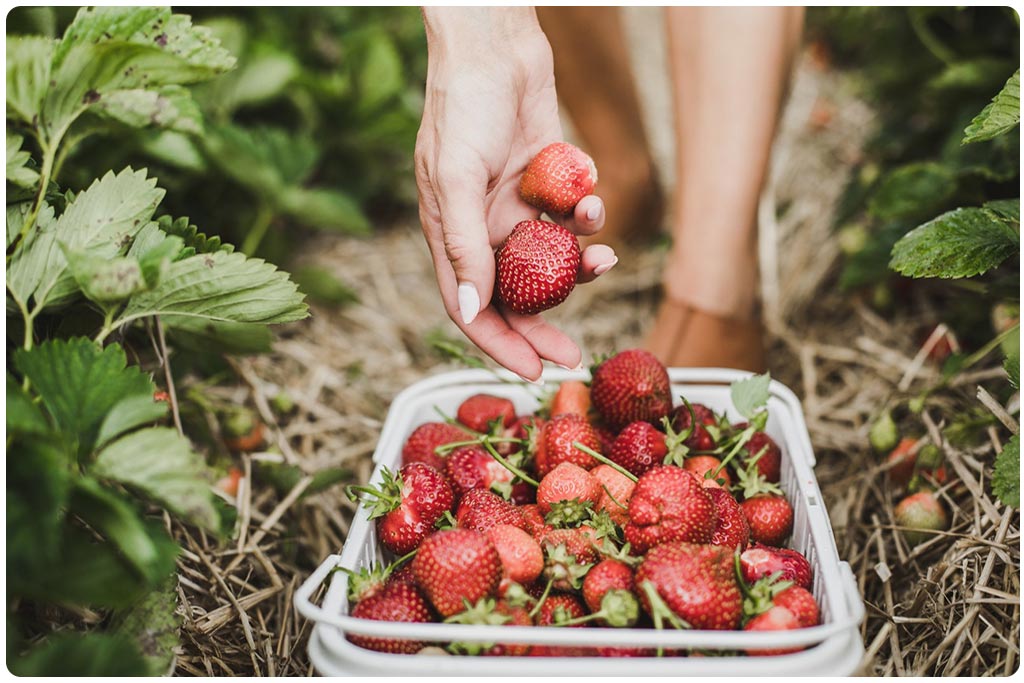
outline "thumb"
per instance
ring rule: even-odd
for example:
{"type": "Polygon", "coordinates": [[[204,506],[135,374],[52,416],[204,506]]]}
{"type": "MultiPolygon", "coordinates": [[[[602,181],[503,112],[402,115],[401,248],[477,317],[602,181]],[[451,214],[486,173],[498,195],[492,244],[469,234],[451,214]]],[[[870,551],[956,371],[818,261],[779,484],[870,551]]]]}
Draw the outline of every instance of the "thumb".
{"type": "Polygon", "coordinates": [[[485,216],[483,197],[476,194],[472,189],[449,185],[449,190],[444,197],[439,197],[439,205],[446,256],[450,262],[458,284],[458,300],[461,318],[464,324],[469,325],[489,303],[492,295],[495,275],[495,258],[490,243],[485,216]]]}

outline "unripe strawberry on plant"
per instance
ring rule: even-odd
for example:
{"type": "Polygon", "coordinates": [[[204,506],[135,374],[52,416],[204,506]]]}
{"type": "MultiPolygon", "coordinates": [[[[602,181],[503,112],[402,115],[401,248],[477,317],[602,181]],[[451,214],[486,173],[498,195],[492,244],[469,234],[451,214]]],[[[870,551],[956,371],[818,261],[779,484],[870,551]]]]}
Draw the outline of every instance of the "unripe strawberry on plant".
{"type": "Polygon", "coordinates": [[[593,193],[598,177],[597,169],[591,157],[572,144],[563,142],[556,142],[544,147],[529,163],[520,181],[520,197],[529,204],[552,215],[569,215],[582,198],[593,193]]]}
{"type": "Polygon", "coordinates": [[[886,461],[890,466],[888,473],[888,478],[894,485],[902,488],[908,485],[915,471],[917,455],[917,439],[908,437],[900,440],[896,447],[888,454],[886,461]]]}
{"type": "Polygon", "coordinates": [[[539,220],[526,220],[517,224],[496,252],[496,288],[499,299],[512,311],[522,315],[533,315],[554,307],[563,302],[575,287],[581,264],[581,250],[577,238],[566,229],[556,224],[539,220]]]}
{"type": "Polygon", "coordinates": [[[897,504],[894,513],[896,524],[902,527],[907,527],[901,531],[910,545],[915,546],[933,537],[928,531],[941,531],[947,529],[949,523],[947,513],[933,492],[923,491],[906,497],[897,504]]]}

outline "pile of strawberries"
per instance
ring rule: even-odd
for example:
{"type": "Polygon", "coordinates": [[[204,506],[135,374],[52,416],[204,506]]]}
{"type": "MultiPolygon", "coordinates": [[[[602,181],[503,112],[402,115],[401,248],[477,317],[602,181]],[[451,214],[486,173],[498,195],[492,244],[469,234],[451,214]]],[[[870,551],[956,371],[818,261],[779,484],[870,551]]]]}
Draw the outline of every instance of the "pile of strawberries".
{"type": "MultiPolygon", "coordinates": [[[[593,367],[592,382],[565,381],[536,414],[518,415],[510,399],[482,394],[465,399],[453,420],[419,425],[404,443],[399,471],[383,470],[383,481],[375,487],[350,486],[349,495],[366,505],[390,562],[350,573],[350,615],[373,620],[551,627],[664,628],[776,630],[818,625],[819,609],[811,593],[812,567],[801,553],[784,547],[793,529],[793,509],[780,489],[781,451],[765,432],[768,376],[757,376],[732,385],[733,404],[748,421],[734,425],[702,404],[673,402],[667,371],[649,352],[628,349],[593,367]]],[[[501,643],[443,643],[451,654],[535,656],[643,656],[695,654],[643,648],[536,646],[501,643]]],[[[350,642],[376,651],[411,654],[435,644],[351,634],[350,642]]],[[[751,655],[782,654],[796,650],[747,651],[751,655]]]]}

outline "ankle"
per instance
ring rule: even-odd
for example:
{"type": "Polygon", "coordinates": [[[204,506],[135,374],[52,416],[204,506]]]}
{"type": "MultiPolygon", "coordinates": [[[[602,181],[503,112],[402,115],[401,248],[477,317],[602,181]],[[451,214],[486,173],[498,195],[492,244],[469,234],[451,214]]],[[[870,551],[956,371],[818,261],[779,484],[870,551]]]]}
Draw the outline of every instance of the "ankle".
{"type": "Polygon", "coordinates": [[[664,268],[663,288],[665,299],[684,304],[713,315],[739,320],[749,320],[758,317],[759,307],[759,272],[756,257],[746,256],[732,258],[716,254],[712,257],[694,258],[692,254],[681,258],[674,254],[670,256],[664,268]]]}

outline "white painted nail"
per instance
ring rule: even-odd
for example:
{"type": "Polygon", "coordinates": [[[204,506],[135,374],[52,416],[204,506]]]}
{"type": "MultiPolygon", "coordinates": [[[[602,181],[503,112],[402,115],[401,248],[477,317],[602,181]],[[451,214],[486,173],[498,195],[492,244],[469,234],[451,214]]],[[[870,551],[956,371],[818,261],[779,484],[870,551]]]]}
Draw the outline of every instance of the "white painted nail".
{"type": "Polygon", "coordinates": [[[534,385],[538,386],[542,386],[546,383],[542,376],[536,380],[531,380],[521,375],[516,375],[525,382],[534,385]]]}
{"type": "Polygon", "coordinates": [[[618,257],[616,256],[612,262],[600,265],[594,268],[594,275],[598,276],[602,275],[610,270],[614,266],[618,263],[618,257]]]}
{"type": "Polygon", "coordinates": [[[600,215],[602,208],[602,203],[597,201],[592,207],[588,209],[587,214],[587,219],[591,221],[596,221],[600,215]]]}
{"type": "Polygon", "coordinates": [[[575,367],[570,368],[569,366],[556,363],[560,367],[568,371],[579,371],[583,369],[583,363],[581,362],[575,367]]]}
{"type": "Polygon", "coordinates": [[[480,300],[479,295],[475,287],[471,284],[467,283],[463,283],[458,286],[458,297],[460,312],[464,324],[470,324],[475,318],[479,312],[480,308],[480,300]]]}

